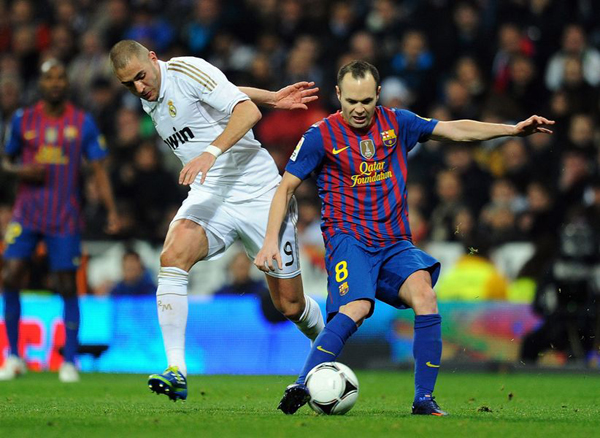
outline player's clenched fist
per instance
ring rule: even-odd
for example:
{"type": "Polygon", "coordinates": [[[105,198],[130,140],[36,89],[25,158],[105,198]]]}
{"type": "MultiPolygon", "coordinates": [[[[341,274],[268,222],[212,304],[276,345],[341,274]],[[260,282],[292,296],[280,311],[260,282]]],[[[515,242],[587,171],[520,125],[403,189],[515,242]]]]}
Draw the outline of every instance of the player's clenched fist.
{"type": "Polygon", "coordinates": [[[257,268],[264,272],[275,271],[277,266],[280,269],[282,269],[282,261],[278,246],[275,241],[273,243],[265,241],[263,246],[255,258],[254,263],[257,268]],[[276,265],[272,262],[275,260],[276,261],[276,265]]]}
{"type": "Polygon", "coordinates": [[[188,162],[183,168],[180,173],[179,180],[179,184],[186,185],[191,185],[195,180],[198,174],[202,172],[202,175],[200,183],[203,184],[206,178],[207,173],[214,164],[216,158],[210,153],[205,152],[188,162]]]}

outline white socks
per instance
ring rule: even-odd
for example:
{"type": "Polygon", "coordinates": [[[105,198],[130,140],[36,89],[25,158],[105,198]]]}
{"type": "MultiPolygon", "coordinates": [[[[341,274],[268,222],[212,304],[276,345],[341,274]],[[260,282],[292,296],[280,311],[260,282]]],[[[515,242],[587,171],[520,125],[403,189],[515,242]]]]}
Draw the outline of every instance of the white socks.
{"type": "Polygon", "coordinates": [[[187,370],[185,362],[185,333],[188,314],[188,299],[187,294],[188,276],[188,272],[175,267],[161,267],[158,276],[157,303],[158,318],[161,329],[169,368],[170,366],[177,366],[182,375],[187,376],[187,370]]]}
{"type": "Polygon", "coordinates": [[[316,301],[309,296],[305,295],[306,306],[299,320],[294,322],[294,323],[302,333],[312,341],[316,339],[324,327],[324,320],[319,306],[316,301]]]}

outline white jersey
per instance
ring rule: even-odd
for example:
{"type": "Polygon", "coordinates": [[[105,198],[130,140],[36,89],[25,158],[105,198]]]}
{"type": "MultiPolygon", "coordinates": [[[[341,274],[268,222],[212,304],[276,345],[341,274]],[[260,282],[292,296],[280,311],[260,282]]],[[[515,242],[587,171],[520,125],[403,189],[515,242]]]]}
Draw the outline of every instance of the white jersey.
{"type": "MultiPolygon", "coordinates": [[[[142,101],[143,109],[152,119],[158,133],[184,165],[202,153],[224,130],[236,104],[249,98],[230,82],[220,70],[202,59],[193,57],[175,57],[166,62],[159,61],[161,80],[159,96],[157,102],[142,101]]],[[[234,146],[217,158],[215,164],[208,172],[204,184],[200,184],[200,174],[191,186],[192,191],[198,190],[220,196],[230,201],[241,201],[257,197],[275,187],[281,179],[273,159],[254,137],[251,129],[234,146]]]]}

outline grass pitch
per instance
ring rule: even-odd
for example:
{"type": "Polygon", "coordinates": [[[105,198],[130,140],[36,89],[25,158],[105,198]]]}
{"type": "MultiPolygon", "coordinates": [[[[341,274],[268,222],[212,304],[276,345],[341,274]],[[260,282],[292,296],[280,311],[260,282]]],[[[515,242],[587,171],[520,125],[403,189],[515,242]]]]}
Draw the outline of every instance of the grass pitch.
{"type": "Polygon", "coordinates": [[[600,436],[600,375],[496,374],[460,374],[447,371],[440,373],[436,394],[438,402],[452,417],[411,417],[410,408],[413,392],[411,372],[357,372],[360,384],[360,395],[357,405],[347,415],[336,417],[317,416],[306,406],[292,416],[284,416],[276,407],[285,386],[294,380],[292,376],[191,376],[189,380],[189,396],[186,402],[170,402],[167,397],[151,394],[146,385],[146,375],[83,374],[80,384],[60,384],[55,373],[31,373],[16,381],[0,382],[0,437],[76,437],[80,438],[95,437],[261,437],[330,437],[351,438],[401,436],[410,437],[585,437],[600,436]]]}

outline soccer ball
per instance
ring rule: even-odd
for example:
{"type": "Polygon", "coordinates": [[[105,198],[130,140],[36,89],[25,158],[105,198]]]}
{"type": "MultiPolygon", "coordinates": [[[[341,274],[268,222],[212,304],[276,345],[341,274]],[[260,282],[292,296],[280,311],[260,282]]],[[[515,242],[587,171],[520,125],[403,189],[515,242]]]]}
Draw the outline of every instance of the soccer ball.
{"type": "Polygon", "coordinates": [[[356,402],[358,397],[359,389],[358,379],[352,370],[344,364],[337,362],[328,362],[315,366],[308,374],[305,382],[310,394],[309,406],[316,412],[320,414],[333,415],[339,415],[344,414],[350,410],[356,402]]]}

